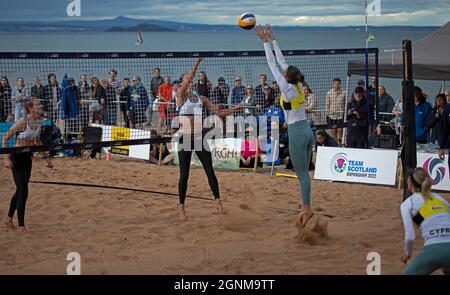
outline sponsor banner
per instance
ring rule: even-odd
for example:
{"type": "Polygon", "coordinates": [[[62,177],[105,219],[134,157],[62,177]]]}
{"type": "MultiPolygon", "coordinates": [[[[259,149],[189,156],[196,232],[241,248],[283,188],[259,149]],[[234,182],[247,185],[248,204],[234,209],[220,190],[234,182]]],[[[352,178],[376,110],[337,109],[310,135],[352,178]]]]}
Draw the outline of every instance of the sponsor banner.
{"type": "MultiPolygon", "coordinates": [[[[242,139],[238,138],[226,138],[220,139],[207,140],[211,151],[213,163],[213,167],[216,169],[239,170],[240,159],[242,139]]],[[[191,166],[202,166],[202,165],[194,151],[191,162],[191,166]]],[[[174,157],[174,164],[179,164],[177,149],[177,144],[174,144],[174,148],[175,152],[174,157]]]]}
{"type": "MultiPolygon", "coordinates": [[[[134,129],[119,127],[97,124],[90,124],[90,126],[95,127],[102,127],[102,141],[116,141],[125,140],[146,139],[150,139],[150,132],[145,130],[134,129]]],[[[149,160],[150,154],[150,145],[133,145],[129,146],[120,146],[111,148],[111,153],[117,154],[134,158],[149,160]]]]}
{"type": "Polygon", "coordinates": [[[225,138],[227,139],[208,140],[209,145],[211,150],[213,162],[213,167],[220,169],[239,170],[240,159],[242,139],[238,138],[225,138]]]}
{"type": "Polygon", "coordinates": [[[348,148],[318,147],[315,174],[315,179],[348,182],[366,183],[375,184],[394,185],[396,180],[397,164],[398,152],[394,150],[353,149],[348,148]]]}
{"type": "Polygon", "coordinates": [[[446,155],[445,160],[441,160],[438,156],[437,151],[434,153],[423,153],[417,152],[417,167],[423,167],[429,174],[433,180],[433,184],[432,188],[436,190],[450,191],[450,171],[448,165],[448,155],[446,155]]]}
{"type": "MultiPolygon", "coordinates": [[[[127,128],[119,127],[112,127],[112,140],[115,141],[126,140],[130,140],[130,133],[131,129],[127,128]]],[[[130,148],[129,146],[119,146],[117,147],[112,147],[111,152],[111,153],[118,154],[126,156],[129,156],[130,148]]]]}

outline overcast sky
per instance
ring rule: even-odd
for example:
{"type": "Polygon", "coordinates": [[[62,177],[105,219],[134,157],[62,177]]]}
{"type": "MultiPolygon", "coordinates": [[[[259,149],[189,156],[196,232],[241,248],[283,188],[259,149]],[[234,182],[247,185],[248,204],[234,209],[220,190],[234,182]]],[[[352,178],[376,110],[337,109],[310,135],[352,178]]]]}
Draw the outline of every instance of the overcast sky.
{"type": "MultiPolygon", "coordinates": [[[[70,1],[66,0],[0,0],[1,13],[0,20],[43,20],[96,19],[113,18],[121,15],[136,18],[156,19],[209,24],[235,24],[237,16],[247,11],[256,14],[258,23],[265,23],[269,22],[275,25],[335,25],[339,26],[354,25],[360,25],[364,23],[364,0],[358,0],[244,0],[240,1],[226,0],[203,1],[177,0],[81,0],[81,17],[75,17],[69,18],[66,14],[66,8],[70,1]]],[[[369,23],[373,25],[443,25],[450,20],[450,0],[427,0],[423,1],[405,0],[381,0],[381,16],[369,18],[369,23]]]]}

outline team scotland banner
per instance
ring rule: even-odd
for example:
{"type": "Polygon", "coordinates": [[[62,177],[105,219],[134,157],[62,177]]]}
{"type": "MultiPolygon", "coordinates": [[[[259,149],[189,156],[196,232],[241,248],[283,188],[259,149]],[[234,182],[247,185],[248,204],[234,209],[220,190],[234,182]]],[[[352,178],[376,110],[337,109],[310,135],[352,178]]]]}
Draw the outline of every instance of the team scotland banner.
{"type": "Polygon", "coordinates": [[[396,180],[398,151],[394,150],[353,149],[349,148],[318,147],[315,174],[315,179],[347,182],[366,183],[375,184],[394,185],[396,180]]]}

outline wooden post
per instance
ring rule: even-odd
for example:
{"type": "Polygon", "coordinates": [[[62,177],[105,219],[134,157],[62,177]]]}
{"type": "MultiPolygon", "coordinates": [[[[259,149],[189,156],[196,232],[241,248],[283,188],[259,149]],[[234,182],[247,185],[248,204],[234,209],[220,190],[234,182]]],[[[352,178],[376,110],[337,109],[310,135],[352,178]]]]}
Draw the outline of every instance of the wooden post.
{"type": "Polygon", "coordinates": [[[161,164],[162,157],[163,147],[163,143],[160,143],[160,146],[158,158],[158,166],[162,165],[161,164]]]}
{"type": "Polygon", "coordinates": [[[397,161],[399,162],[398,169],[398,190],[401,190],[403,187],[404,178],[403,171],[403,167],[401,159],[397,161]]]}
{"type": "Polygon", "coordinates": [[[278,144],[278,140],[275,140],[274,143],[274,148],[272,150],[273,155],[272,156],[271,174],[271,176],[273,176],[275,161],[275,157],[277,153],[278,144]]]}
{"type": "Polygon", "coordinates": [[[254,166],[253,173],[256,173],[257,165],[258,165],[259,153],[259,140],[257,137],[256,142],[256,147],[255,162],[254,166]]]}

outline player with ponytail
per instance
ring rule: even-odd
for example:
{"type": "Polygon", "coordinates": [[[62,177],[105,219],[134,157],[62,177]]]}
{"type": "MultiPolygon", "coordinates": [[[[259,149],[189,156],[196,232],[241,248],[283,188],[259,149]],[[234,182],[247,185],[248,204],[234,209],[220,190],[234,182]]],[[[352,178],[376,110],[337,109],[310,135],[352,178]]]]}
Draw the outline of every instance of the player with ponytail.
{"type": "Polygon", "coordinates": [[[417,256],[404,271],[404,274],[411,275],[421,275],[430,274],[441,268],[445,274],[450,274],[450,214],[448,201],[439,195],[431,191],[433,181],[426,171],[422,168],[415,168],[408,179],[408,188],[412,195],[401,204],[401,214],[404,225],[405,235],[405,252],[402,258],[402,262],[406,264],[412,255],[415,238],[414,223],[420,228],[424,242],[424,247],[417,256]]]}

